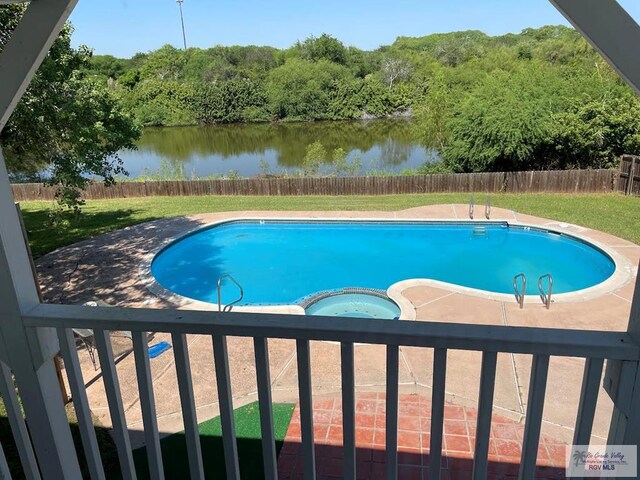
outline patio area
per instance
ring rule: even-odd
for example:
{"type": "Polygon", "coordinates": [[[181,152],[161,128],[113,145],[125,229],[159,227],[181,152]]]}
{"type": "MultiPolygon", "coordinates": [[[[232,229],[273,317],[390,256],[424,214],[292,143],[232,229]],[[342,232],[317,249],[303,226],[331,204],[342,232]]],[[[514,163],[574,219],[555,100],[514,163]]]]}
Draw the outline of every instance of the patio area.
{"type": "MultiPolygon", "coordinates": [[[[90,299],[100,299],[113,305],[161,308],[202,308],[202,304],[177,306],[151,293],[137,273],[140,263],[166,241],[197,227],[221,220],[246,217],[406,219],[468,219],[468,205],[438,205],[393,212],[234,212],[159,220],[120,230],[58,250],[39,259],[37,266],[45,300],[54,303],[80,304],[90,299]]],[[[540,301],[528,302],[521,310],[514,300],[497,300],[418,282],[399,286],[399,293],[409,305],[409,316],[420,321],[618,331],[625,331],[629,318],[636,267],[629,267],[628,280],[617,288],[580,301],[556,302],[547,310],[540,301]]],[[[546,393],[542,432],[552,446],[570,442],[576,418],[584,365],[584,359],[552,356],[546,393]]],[[[498,353],[494,415],[521,432],[527,408],[528,387],[531,370],[531,355],[498,353]]],[[[464,420],[471,418],[476,408],[480,381],[481,352],[450,350],[447,363],[446,398],[449,412],[467,412],[464,420]]],[[[219,414],[211,337],[188,334],[188,342],[198,420],[203,421],[219,414]]],[[[150,361],[160,434],[169,434],[184,429],[173,354],[168,352],[150,361]]],[[[399,385],[406,402],[415,398],[418,405],[427,405],[433,382],[433,349],[400,346],[399,385]]],[[[640,258],[640,246],[605,233],[577,226],[494,208],[490,219],[547,226],[597,242],[627,261],[626,265],[637,265],[640,258]]],[[[257,399],[253,343],[251,338],[228,338],[229,359],[235,408],[257,399]]],[[[290,340],[269,339],[271,381],[274,401],[298,401],[298,388],[295,342],[290,340]]],[[[339,344],[311,341],[312,384],[314,395],[330,399],[340,395],[341,381],[339,344]]],[[[385,391],[386,358],[384,345],[355,345],[355,388],[362,400],[385,391]]],[[[135,447],[143,442],[142,419],[133,355],[127,353],[126,341],[115,349],[125,353],[116,361],[127,422],[135,447]]],[[[104,426],[110,426],[109,410],[100,371],[95,371],[85,351],[79,351],[91,410],[104,426]]],[[[609,396],[601,389],[592,433],[595,443],[605,443],[612,407],[609,396]]],[[[153,341],[172,341],[169,334],[158,334],[153,341]]],[[[470,439],[472,422],[466,428],[470,439]]],[[[423,436],[430,432],[421,426],[423,436]]]]}
{"type": "MultiPolygon", "coordinates": [[[[409,480],[420,480],[428,478],[431,403],[428,397],[413,395],[401,395],[399,399],[398,452],[398,478],[409,480]]],[[[356,395],[356,478],[366,480],[385,479],[385,398],[383,393],[370,392],[356,395]]],[[[441,479],[446,480],[466,479],[471,477],[477,415],[476,408],[446,404],[441,469],[441,479]]],[[[316,460],[319,479],[343,478],[342,421],[342,406],[340,398],[324,397],[314,402],[314,438],[316,442],[316,460]]],[[[523,425],[501,415],[493,415],[489,449],[488,478],[492,480],[517,478],[524,430],[523,425]]],[[[282,480],[302,479],[304,465],[301,444],[300,411],[296,407],[278,459],[278,474],[282,480]]],[[[564,478],[565,470],[565,444],[547,435],[542,435],[538,450],[536,480],[552,480],[564,478]]]]}

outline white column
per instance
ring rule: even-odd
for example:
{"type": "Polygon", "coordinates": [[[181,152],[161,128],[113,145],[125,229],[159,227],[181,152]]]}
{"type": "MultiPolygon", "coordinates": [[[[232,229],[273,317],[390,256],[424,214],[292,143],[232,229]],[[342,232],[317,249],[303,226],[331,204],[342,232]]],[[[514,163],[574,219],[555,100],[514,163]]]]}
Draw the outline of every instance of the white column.
{"type": "Polygon", "coordinates": [[[33,329],[26,329],[22,322],[22,312],[38,304],[38,298],[28,258],[10,188],[2,154],[0,150],[0,327],[1,345],[6,362],[13,370],[18,386],[19,394],[23,404],[35,452],[42,471],[43,478],[62,479],[80,478],[80,471],[51,355],[43,356],[43,352],[57,351],[57,343],[44,332],[41,336],[42,344],[37,335],[29,335],[28,331],[33,333],[33,329]]]}
{"type": "Polygon", "coordinates": [[[0,130],[5,126],[9,118],[37,70],[76,4],[78,0],[38,0],[30,3],[27,9],[3,50],[0,56],[0,130]]]}
{"type": "MultiPolygon", "coordinates": [[[[605,387],[614,401],[615,405],[609,432],[608,443],[613,444],[619,444],[640,445],[640,439],[640,397],[640,362],[607,362],[607,371],[605,377],[605,387]]],[[[640,276],[637,276],[628,329],[629,334],[637,344],[640,344],[640,276]]]]}
{"type": "MultiPolygon", "coordinates": [[[[640,27],[616,0],[549,0],[636,92],[640,94],[640,58],[637,51],[640,44],[640,27]]],[[[639,445],[640,441],[640,369],[640,362],[612,362],[608,361],[605,379],[605,387],[614,401],[615,406],[609,434],[609,443],[628,444],[639,445]]],[[[628,332],[635,342],[640,345],[640,279],[637,278],[628,327],[628,332]]]]}
{"type": "Polygon", "coordinates": [[[628,84],[640,94],[640,62],[637,51],[640,44],[640,27],[616,0],[549,0],[565,17],[608,62],[628,84]]]}
{"type": "MultiPolygon", "coordinates": [[[[36,455],[44,478],[59,479],[71,479],[82,478],[57,380],[52,358],[58,348],[54,329],[24,329],[21,316],[38,304],[39,300],[12,195],[4,160],[0,151],[0,348],[2,357],[14,372],[36,455]]],[[[3,128],[32,78],[67,19],[77,0],[38,0],[30,4],[0,56],[0,130],[3,128]]]]}

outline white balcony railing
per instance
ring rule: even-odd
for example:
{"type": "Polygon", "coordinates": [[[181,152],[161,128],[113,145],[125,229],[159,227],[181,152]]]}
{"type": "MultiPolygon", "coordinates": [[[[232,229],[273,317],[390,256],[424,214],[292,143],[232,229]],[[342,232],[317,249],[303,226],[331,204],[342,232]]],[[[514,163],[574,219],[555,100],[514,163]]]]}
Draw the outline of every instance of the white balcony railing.
{"type": "MultiPolygon", "coordinates": [[[[254,343],[265,479],[277,479],[277,465],[271,403],[268,338],[296,339],[304,469],[304,478],[315,479],[312,377],[309,352],[309,340],[320,340],[341,342],[344,478],[354,479],[356,463],[355,444],[354,343],[386,344],[387,362],[386,381],[386,459],[387,479],[397,479],[398,378],[399,346],[408,346],[434,349],[430,452],[430,478],[440,478],[447,353],[449,349],[482,351],[482,360],[473,473],[474,480],[486,478],[497,356],[499,352],[533,355],[519,478],[534,478],[550,356],[569,356],[585,358],[586,362],[575,427],[573,444],[589,444],[604,360],[637,362],[640,350],[628,334],[623,333],[461,324],[352,319],[347,322],[336,317],[307,317],[264,314],[88,307],[41,304],[22,317],[26,328],[53,327],[57,330],[79,424],[85,456],[93,479],[105,478],[71,328],[89,328],[94,329],[120,465],[124,478],[133,479],[136,475],[109,335],[110,330],[132,331],[136,369],[151,478],[163,478],[163,468],[145,332],[168,332],[172,336],[191,477],[197,479],[204,476],[187,346],[185,334],[209,335],[213,338],[215,371],[218,390],[227,478],[240,479],[237,454],[226,340],[228,336],[251,337],[254,343]]],[[[17,402],[8,401],[7,408],[25,472],[37,479],[38,468],[17,402]]],[[[6,366],[0,382],[3,398],[14,382],[6,366]]]]}

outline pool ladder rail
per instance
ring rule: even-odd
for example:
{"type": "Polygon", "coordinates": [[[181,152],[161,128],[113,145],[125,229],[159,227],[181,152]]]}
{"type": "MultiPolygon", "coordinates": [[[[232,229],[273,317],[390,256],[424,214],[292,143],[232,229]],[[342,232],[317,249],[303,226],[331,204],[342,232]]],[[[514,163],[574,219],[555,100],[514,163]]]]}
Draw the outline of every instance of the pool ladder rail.
{"type": "Polygon", "coordinates": [[[525,273],[520,273],[515,275],[513,279],[513,287],[516,300],[520,307],[520,309],[523,309],[527,282],[525,273]],[[518,279],[522,279],[521,286],[520,290],[518,287],[518,279]]]}
{"type": "Polygon", "coordinates": [[[238,303],[242,300],[244,296],[244,292],[242,287],[230,274],[226,273],[218,277],[217,286],[218,311],[230,312],[232,306],[238,303]],[[224,306],[224,310],[222,309],[221,296],[221,291],[222,283],[224,279],[228,279],[234,283],[238,288],[240,292],[240,296],[232,302],[224,306]]]}
{"type": "Polygon", "coordinates": [[[538,288],[541,299],[547,310],[549,309],[551,304],[551,300],[553,288],[553,278],[551,274],[547,272],[547,274],[540,276],[538,280],[538,288]],[[543,287],[543,283],[544,279],[548,279],[548,290],[546,293],[543,287]]]}
{"type": "MultiPolygon", "coordinates": [[[[485,206],[485,217],[488,221],[490,219],[491,211],[491,204],[490,197],[488,196],[486,197],[485,206]]],[[[471,195],[469,203],[469,218],[473,220],[474,216],[475,204],[474,196],[472,195],[471,195]]]]}

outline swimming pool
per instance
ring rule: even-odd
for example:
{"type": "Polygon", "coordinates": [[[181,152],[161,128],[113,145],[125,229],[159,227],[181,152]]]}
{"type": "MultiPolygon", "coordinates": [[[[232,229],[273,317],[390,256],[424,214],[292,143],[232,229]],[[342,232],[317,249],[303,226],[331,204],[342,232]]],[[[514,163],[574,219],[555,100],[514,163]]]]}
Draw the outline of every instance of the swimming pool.
{"type": "MultiPolygon", "coordinates": [[[[537,278],[550,272],[554,280],[554,294],[573,292],[594,286],[608,279],[615,272],[615,263],[608,255],[595,246],[571,236],[532,227],[515,226],[502,222],[454,222],[238,220],[218,224],[195,231],[169,244],[154,257],[150,267],[152,276],[164,288],[179,295],[204,302],[217,303],[217,281],[225,272],[231,275],[244,287],[244,298],[240,305],[279,305],[294,304],[320,291],[359,287],[385,290],[399,281],[411,279],[431,279],[494,293],[513,294],[513,276],[523,272],[528,278],[527,294],[537,294],[537,278]]],[[[228,283],[222,288],[222,303],[229,303],[237,297],[237,291],[228,283]]]]}

